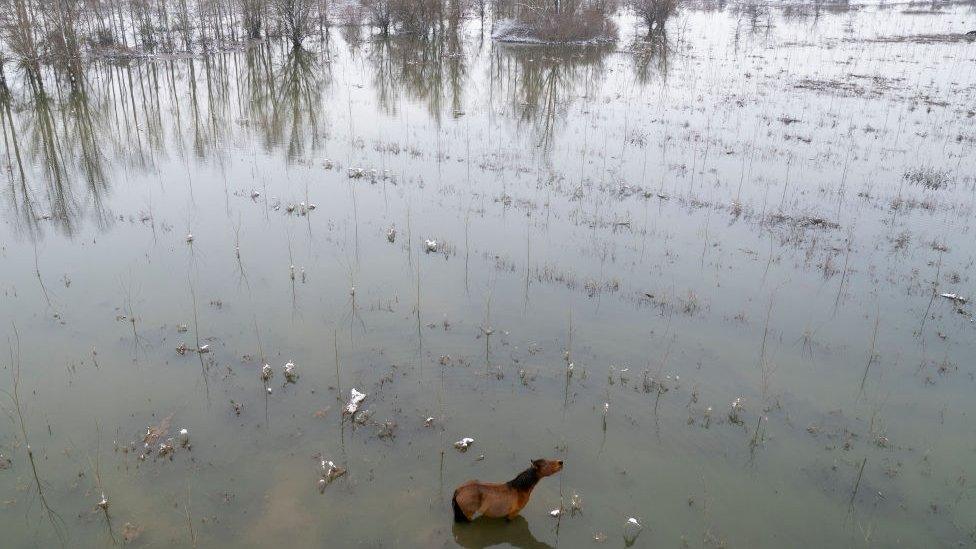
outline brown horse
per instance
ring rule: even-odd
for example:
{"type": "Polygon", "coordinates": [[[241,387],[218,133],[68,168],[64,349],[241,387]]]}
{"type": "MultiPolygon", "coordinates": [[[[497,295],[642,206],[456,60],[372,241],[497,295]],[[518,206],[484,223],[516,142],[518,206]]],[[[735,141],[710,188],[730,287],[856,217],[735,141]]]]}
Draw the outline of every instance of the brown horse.
{"type": "Polygon", "coordinates": [[[537,459],[532,461],[532,466],[521,473],[512,480],[505,483],[485,483],[474,480],[464,483],[455,490],[452,502],[456,522],[470,522],[476,515],[491,517],[504,517],[511,520],[525,507],[536,484],[543,478],[557,473],[563,469],[563,460],[556,460],[537,459]]]}

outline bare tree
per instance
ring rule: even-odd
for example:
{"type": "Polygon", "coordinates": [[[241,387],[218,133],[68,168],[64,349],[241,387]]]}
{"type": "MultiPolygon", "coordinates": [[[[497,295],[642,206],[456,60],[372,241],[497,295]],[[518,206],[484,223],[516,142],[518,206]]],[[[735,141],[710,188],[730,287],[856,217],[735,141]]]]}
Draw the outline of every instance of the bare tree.
{"type": "Polygon", "coordinates": [[[384,36],[389,34],[393,22],[394,12],[393,0],[362,0],[362,4],[369,18],[369,24],[380,29],[384,36]]]}
{"type": "Polygon", "coordinates": [[[630,0],[632,8],[635,12],[643,21],[647,28],[648,36],[661,35],[665,34],[665,25],[668,19],[677,12],[679,0],[630,0]]]}
{"type": "Polygon", "coordinates": [[[242,22],[247,38],[253,39],[257,39],[261,37],[262,17],[265,5],[263,0],[239,0],[241,12],[242,22]]]}
{"type": "Polygon", "coordinates": [[[3,22],[4,37],[15,56],[24,66],[38,71],[39,54],[35,29],[39,27],[36,18],[26,0],[11,0],[9,7],[5,7],[6,15],[3,22]]]}
{"type": "Polygon", "coordinates": [[[272,0],[273,7],[277,14],[285,33],[292,42],[295,47],[299,47],[305,37],[309,34],[312,20],[312,8],[315,0],[272,0]]]}

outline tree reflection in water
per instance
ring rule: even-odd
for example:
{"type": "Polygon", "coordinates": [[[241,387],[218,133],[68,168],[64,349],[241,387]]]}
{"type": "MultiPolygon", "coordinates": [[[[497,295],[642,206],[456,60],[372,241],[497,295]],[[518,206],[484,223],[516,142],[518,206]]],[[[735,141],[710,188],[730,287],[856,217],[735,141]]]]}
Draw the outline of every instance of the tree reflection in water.
{"type": "MultiPolygon", "coordinates": [[[[255,42],[246,48],[196,57],[119,61],[96,60],[76,71],[41,67],[39,71],[6,72],[0,84],[1,157],[7,181],[6,204],[20,231],[36,239],[48,223],[70,237],[83,217],[104,228],[116,218],[104,205],[114,179],[130,171],[152,173],[172,157],[212,162],[223,168],[230,143],[252,138],[266,154],[282,153],[287,162],[304,162],[324,148],[332,130],[327,117],[346,99],[332,86],[335,67],[348,72],[361,70],[373,90],[377,109],[388,115],[397,115],[404,102],[421,105],[435,125],[442,125],[444,117],[462,117],[467,110],[502,105],[498,112],[532,128],[539,147],[548,152],[573,100],[592,94],[605,73],[608,50],[601,48],[518,47],[494,44],[486,35],[452,26],[427,37],[409,36],[391,37],[363,36],[362,29],[347,29],[320,44],[315,52],[280,41],[255,42]]],[[[666,48],[658,46],[634,56],[639,84],[648,81],[650,73],[666,71],[666,48]]]]}

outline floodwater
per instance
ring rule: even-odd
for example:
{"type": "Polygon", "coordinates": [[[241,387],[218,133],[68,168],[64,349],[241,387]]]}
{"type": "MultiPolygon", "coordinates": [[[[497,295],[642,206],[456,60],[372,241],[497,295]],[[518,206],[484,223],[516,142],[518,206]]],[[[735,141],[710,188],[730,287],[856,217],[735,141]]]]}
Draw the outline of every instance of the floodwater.
{"type": "Polygon", "coordinates": [[[493,44],[476,20],[456,35],[429,42],[371,40],[355,29],[337,29],[302,53],[269,43],[204,56],[91,62],[81,83],[47,72],[42,91],[7,66],[9,94],[3,101],[0,323],[3,327],[0,523],[4,547],[190,546],[551,547],[623,546],[628,517],[644,524],[634,547],[971,546],[976,542],[976,328],[973,304],[939,296],[975,297],[976,44],[959,35],[976,27],[973,7],[894,4],[837,9],[745,8],[731,5],[689,8],[677,20],[666,50],[637,41],[625,19],[618,48],[600,50],[493,44]],[[471,478],[506,481],[539,456],[565,460],[565,471],[541,482],[519,520],[454,526],[449,505],[454,486],[471,478]],[[347,470],[320,492],[323,459],[347,470]],[[342,414],[352,388],[367,394],[354,419],[342,414]],[[293,361],[299,378],[288,384],[282,369],[293,361]],[[145,449],[147,427],[166,432],[145,449]],[[464,436],[475,440],[465,453],[452,445],[464,436]]]}

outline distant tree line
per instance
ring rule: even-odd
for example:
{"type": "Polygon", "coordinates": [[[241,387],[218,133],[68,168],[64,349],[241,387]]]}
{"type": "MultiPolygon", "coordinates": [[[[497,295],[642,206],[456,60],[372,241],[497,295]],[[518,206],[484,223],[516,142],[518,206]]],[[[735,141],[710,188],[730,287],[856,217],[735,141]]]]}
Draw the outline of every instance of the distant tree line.
{"type": "MultiPolygon", "coordinates": [[[[30,70],[37,70],[40,64],[52,64],[76,70],[83,54],[118,55],[165,52],[170,53],[214,49],[256,39],[286,39],[298,46],[315,34],[326,36],[330,27],[338,25],[369,25],[382,35],[403,34],[429,36],[456,29],[464,18],[517,21],[533,30],[535,37],[547,41],[571,41],[600,33],[616,35],[610,17],[619,10],[616,0],[0,0],[0,80],[3,76],[2,64],[11,60],[30,70]]],[[[667,18],[675,12],[678,0],[623,0],[643,20],[650,31],[662,29],[667,18]]]]}

